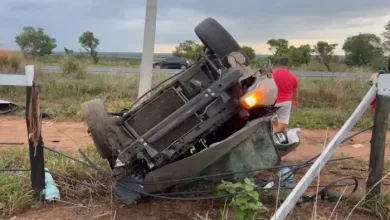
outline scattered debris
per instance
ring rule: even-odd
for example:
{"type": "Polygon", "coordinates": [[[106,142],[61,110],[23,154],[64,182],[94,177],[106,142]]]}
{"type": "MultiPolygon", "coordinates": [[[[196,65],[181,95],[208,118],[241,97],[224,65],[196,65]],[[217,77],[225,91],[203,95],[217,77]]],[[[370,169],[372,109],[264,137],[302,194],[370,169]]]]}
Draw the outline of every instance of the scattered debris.
{"type": "Polygon", "coordinates": [[[5,100],[0,100],[0,113],[1,115],[8,114],[15,112],[19,107],[18,105],[12,102],[5,100]]]}
{"type": "Polygon", "coordinates": [[[362,144],[355,144],[351,146],[354,148],[361,148],[366,147],[362,144]]]}
{"type": "Polygon", "coordinates": [[[41,112],[41,117],[44,119],[50,119],[51,118],[51,114],[50,114],[46,112],[41,112]]]}
{"type": "MultiPolygon", "coordinates": [[[[60,199],[59,189],[56,186],[55,182],[52,176],[49,172],[45,172],[45,184],[46,184],[44,192],[45,195],[45,199],[49,201],[57,200],[61,200],[60,199]]],[[[46,167],[45,170],[45,171],[49,171],[46,167]]]]}

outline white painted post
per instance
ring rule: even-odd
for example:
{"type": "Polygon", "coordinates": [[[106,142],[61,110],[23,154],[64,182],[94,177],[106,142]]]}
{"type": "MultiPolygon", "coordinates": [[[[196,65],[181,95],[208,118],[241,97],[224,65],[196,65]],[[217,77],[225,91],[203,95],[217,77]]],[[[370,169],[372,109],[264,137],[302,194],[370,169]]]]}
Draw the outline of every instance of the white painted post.
{"type": "Polygon", "coordinates": [[[17,86],[32,86],[34,78],[34,66],[32,65],[27,65],[29,66],[25,66],[25,75],[9,74],[1,74],[0,72],[0,85],[17,86]]]}
{"type": "Polygon", "coordinates": [[[140,77],[138,95],[138,99],[144,94],[151,89],[153,70],[153,66],[152,68],[153,62],[154,53],[155,39],[156,26],[157,6],[157,0],[146,0],[146,12],[145,21],[144,34],[143,47],[141,64],[140,71],[140,77]]]}

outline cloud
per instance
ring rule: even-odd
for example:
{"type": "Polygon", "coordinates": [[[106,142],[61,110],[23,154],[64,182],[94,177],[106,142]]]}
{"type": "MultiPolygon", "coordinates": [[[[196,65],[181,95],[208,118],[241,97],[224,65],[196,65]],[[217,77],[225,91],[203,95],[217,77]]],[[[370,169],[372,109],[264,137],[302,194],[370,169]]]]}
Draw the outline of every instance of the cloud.
{"type": "MultiPolygon", "coordinates": [[[[268,53],[268,48],[265,41],[272,38],[284,38],[289,40],[292,45],[307,44],[311,45],[320,40],[332,41],[341,45],[346,37],[363,32],[373,33],[379,35],[383,30],[384,24],[390,19],[389,15],[390,5],[387,0],[330,0],[326,1],[310,0],[286,0],[270,1],[248,0],[243,1],[227,0],[165,0],[158,0],[158,9],[155,52],[170,52],[176,44],[188,39],[198,40],[194,32],[195,26],[204,19],[208,17],[216,18],[240,43],[254,47],[257,53],[268,53]]],[[[29,25],[43,27],[48,34],[57,39],[57,50],[61,51],[63,47],[79,50],[78,38],[83,31],[90,30],[101,40],[100,50],[125,52],[142,50],[142,45],[145,11],[145,0],[116,0],[115,2],[103,0],[42,0],[38,1],[28,0],[1,0],[0,5],[0,42],[12,49],[18,48],[14,42],[14,37],[21,32],[23,27],[29,25]]],[[[342,53],[340,45],[336,52],[342,53]]]]}

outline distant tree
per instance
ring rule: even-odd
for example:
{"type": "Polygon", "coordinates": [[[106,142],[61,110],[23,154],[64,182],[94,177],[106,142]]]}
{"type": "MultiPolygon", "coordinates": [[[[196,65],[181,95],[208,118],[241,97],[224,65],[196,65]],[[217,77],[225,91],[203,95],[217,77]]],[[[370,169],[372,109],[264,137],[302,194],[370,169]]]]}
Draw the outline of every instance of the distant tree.
{"type": "Polygon", "coordinates": [[[352,65],[359,66],[367,65],[371,63],[376,60],[383,59],[383,50],[380,37],[379,37],[374,34],[367,33],[363,33],[355,36],[348,37],[345,41],[343,47],[344,52],[345,50],[345,61],[347,65],[352,66],[352,65]]]}
{"type": "Polygon", "coordinates": [[[93,59],[94,61],[94,63],[98,63],[98,61],[99,61],[97,48],[100,42],[99,39],[95,38],[94,33],[89,31],[85,32],[79,37],[79,42],[81,45],[93,59]]]}
{"type": "Polygon", "coordinates": [[[289,58],[291,65],[296,66],[296,65],[307,64],[310,62],[311,56],[311,49],[310,45],[302,45],[299,47],[290,46],[287,53],[287,57],[289,58]]]}
{"type": "Polygon", "coordinates": [[[33,57],[46,55],[47,54],[51,54],[53,49],[57,47],[56,40],[56,39],[50,37],[46,34],[44,33],[44,29],[39,27],[37,29],[33,27],[29,26],[27,26],[23,28],[23,33],[15,37],[15,41],[19,46],[23,52],[25,56],[29,56],[33,57]]]}
{"type": "Polygon", "coordinates": [[[64,49],[64,51],[66,55],[71,55],[75,52],[73,50],[69,49],[68,50],[65,46],[64,49]]]}
{"type": "Polygon", "coordinates": [[[274,56],[280,57],[284,55],[288,52],[288,46],[289,42],[287,40],[283,39],[271,39],[267,41],[267,45],[268,43],[270,45],[269,50],[274,56]]]}
{"type": "Polygon", "coordinates": [[[384,39],[383,45],[385,50],[389,55],[390,57],[390,21],[385,25],[384,29],[385,27],[385,32],[382,33],[382,35],[384,39]]]}
{"type": "Polygon", "coordinates": [[[247,46],[242,46],[241,48],[248,57],[249,60],[253,60],[256,56],[255,50],[251,47],[247,46]]]}
{"type": "Polygon", "coordinates": [[[316,45],[313,48],[313,52],[315,56],[315,59],[324,65],[327,69],[327,70],[331,72],[332,70],[330,66],[330,64],[335,57],[334,52],[334,51],[338,44],[329,44],[328,42],[322,41],[318,41],[316,45]]]}
{"type": "Polygon", "coordinates": [[[190,40],[186,40],[175,47],[175,50],[171,53],[175,56],[185,58],[193,61],[199,58],[201,54],[202,48],[203,50],[203,45],[201,44],[195,43],[194,41],[190,40]]]}
{"type": "Polygon", "coordinates": [[[289,50],[288,43],[288,41],[284,39],[271,39],[267,41],[267,43],[270,47],[269,46],[269,51],[274,55],[270,56],[270,60],[274,63],[278,62],[279,59],[283,57],[286,57],[289,50]]]}

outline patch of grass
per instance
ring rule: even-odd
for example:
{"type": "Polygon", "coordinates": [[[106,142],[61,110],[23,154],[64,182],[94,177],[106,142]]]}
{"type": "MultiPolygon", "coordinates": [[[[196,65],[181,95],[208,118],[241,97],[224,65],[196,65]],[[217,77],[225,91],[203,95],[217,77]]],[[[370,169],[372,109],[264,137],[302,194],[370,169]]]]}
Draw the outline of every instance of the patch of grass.
{"type": "MultiPolygon", "coordinates": [[[[53,115],[56,120],[81,120],[81,103],[94,98],[100,98],[106,101],[109,108],[108,111],[115,109],[116,106],[123,106],[124,102],[128,103],[135,100],[137,92],[138,77],[129,77],[112,74],[87,74],[84,79],[72,77],[69,77],[59,73],[38,73],[36,77],[39,89],[42,109],[54,114],[53,115]]],[[[2,86],[0,89],[0,96],[4,99],[12,100],[24,106],[25,98],[25,89],[20,87],[12,87],[2,86]]]]}
{"type": "Polygon", "coordinates": [[[348,207],[351,210],[354,206],[355,208],[355,212],[361,212],[373,217],[378,217],[381,219],[389,219],[390,217],[390,195],[387,193],[383,193],[379,196],[374,199],[365,199],[361,201],[361,199],[365,196],[366,192],[362,190],[354,194],[349,198],[347,199],[346,203],[348,207]],[[359,203],[360,200],[361,202],[359,203]]]}
{"type": "MultiPolygon", "coordinates": [[[[141,63],[141,57],[127,57],[105,56],[99,56],[99,63],[95,64],[90,56],[83,54],[77,53],[75,55],[79,61],[83,63],[86,67],[100,67],[129,68],[138,68],[141,63]]],[[[340,72],[363,73],[373,73],[377,71],[368,66],[366,67],[350,67],[340,62],[332,63],[331,62],[330,66],[333,72],[340,72]]],[[[51,54],[36,58],[32,61],[35,65],[56,66],[60,66],[63,62],[66,57],[65,55],[51,54]]],[[[306,64],[293,67],[291,68],[295,71],[302,72],[329,72],[324,65],[315,60],[313,60],[306,64]]],[[[259,68],[264,67],[267,62],[267,59],[258,59],[252,61],[251,64],[252,68],[259,68]]]]}
{"type": "MultiPolygon", "coordinates": [[[[87,167],[86,166],[51,152],[45,151],[45,167],[60,176],[53,176],[60,191],[61,199],[65,200],[75,200],[81,203],[90,197],[107,195],[110,191],[104,188],[108,185],[106,178],[103,177],[94,170],[87,167]],[[78,182],[83,182],[94,187],[88,188],[78,182]]],[[[30,172],[0,172],[0,204],[4,205],[4,208],[0,209],[0,213],[7,215],[12,215],[22,211],[32,205],[33,200],[33,196],[30,179],[30,172]]],[[[1,151],[0,156],[0,168],[29,168],[28,147],[21,148],[15,148],[5,151],[1,151]]],[[[86,155],[95,163],[100,167],[108,170],[108,163],[101,158],[93,147],[88,147],[85,151],[86,155]]],[[[83,160],[79,154],[71,153],[68,154],[80,160],[83,160]]]]}
{"type": "MultiPolygon", "coordinates": [[[[347,110],[341,107],[336,108],[302,108],[293,113],[291,118],[290,127],[300,127],[302,128],[313,129],[340,128],[350,116],[353,110],[347,110]]],[[[372,125],[372,118],[369,114],[365,114],[360,121],[356,125],[357,128],[366,128],[372,125]]]]}
{"type": "Polygon", "coordinates": [[[83,79],[85,79],[87,72],[86,66],[81,62],[74,56],[67,56],[63,61],[61,68],[62,74],[66,76],[71,77],[83,79]]]}
{"type": "Polygon", "coordinates": [[[20,53],[14,53],[6,51],[0,50],[0,72],[5,73],[12,74],[21,72],[23,68],[23,65],[21,65],[26,63],[26,61],[24,59],[22,54],[20,53]]]}
{"type": "MultiPolygon", "coordinates": [[[[78,61],[82,63],[87,67],[101,67],[130,68],[135,68],[139,67],[141,62],[141,58],[119,57],[99,56],[99,63],[95,64],[90,56],[83,54],[76,54],[73,56],[76,56],[78,61]]],[[[66,55],[57,55],[51,54],[53,55],[47,55],[40,57],[35,58],[33,62],[34,62],[35,65],[48,66],[60,66],[66,58],[66,55]]]]}
{"type": "MultiPolygon", "coordinates": [[[[356,78],[351,79],[318,79],[314,80],[310,79],[300,79],[299,100],[300,108],[292,113],[291,122],[291,126],[298,126],[306,128],[337,128],[342,126],[343,124],[350,116],[364,96],[370,87],[366,81],[356,78]]],[[[371,125],[372,121],[370,114],[366,113],[356,126],[359,127],[367,127],[371,125]]]]}
{"type": "MultiPolygon", "coordinates": [[[[108,111],[119,111],[130,106],[131,103],[135,101],[137,96],[139,79],[138,75],[108,74],[86,74],[84,78],[76,77],[72,77],[59,73],[37,73],[36,77],[40,92],[41,102],[44,111],[52,114],[55,120],[81,120],[82,116],[81,111],[81,103],[94,98],[100,98],[104,100],[107,106],[108,111]]],[[[299,79],[300,84],[299,97],[300,108],[292,113],[291,126],[299,126],[305,128],[336,128],[341,126],[349,117],[370,87],[367,82],[359,79],[299,79]]],[[[0,87],[0,97],[14,101],[24,106],[25,94],[25,89],[16,87],[3,87],[0,87]]],[[[372,120],[370,115],[367,113],[359,123],[357,127],[366,127],[371,125],[372,120]]],[[[154,85],[168,77],[166,74],[154,74],[153,79],[154,85]]]]}
{"type": "MultiPolygon", "coordinates": [[[[349,67],[345,64],[340,62],[335,62],[337,63],[330,63],[330,66],[332,70],[332,72],[339,72],[360,73],[373,73],[378,71],[368,66],[366,67],[349,67]]],[[[298,66],[292,67],[293,72],[294,71],[305,72],[328,72],[327,68],[321,63],[315,60],[311,60],[308,64],[303,64],[298,66]]]]}

